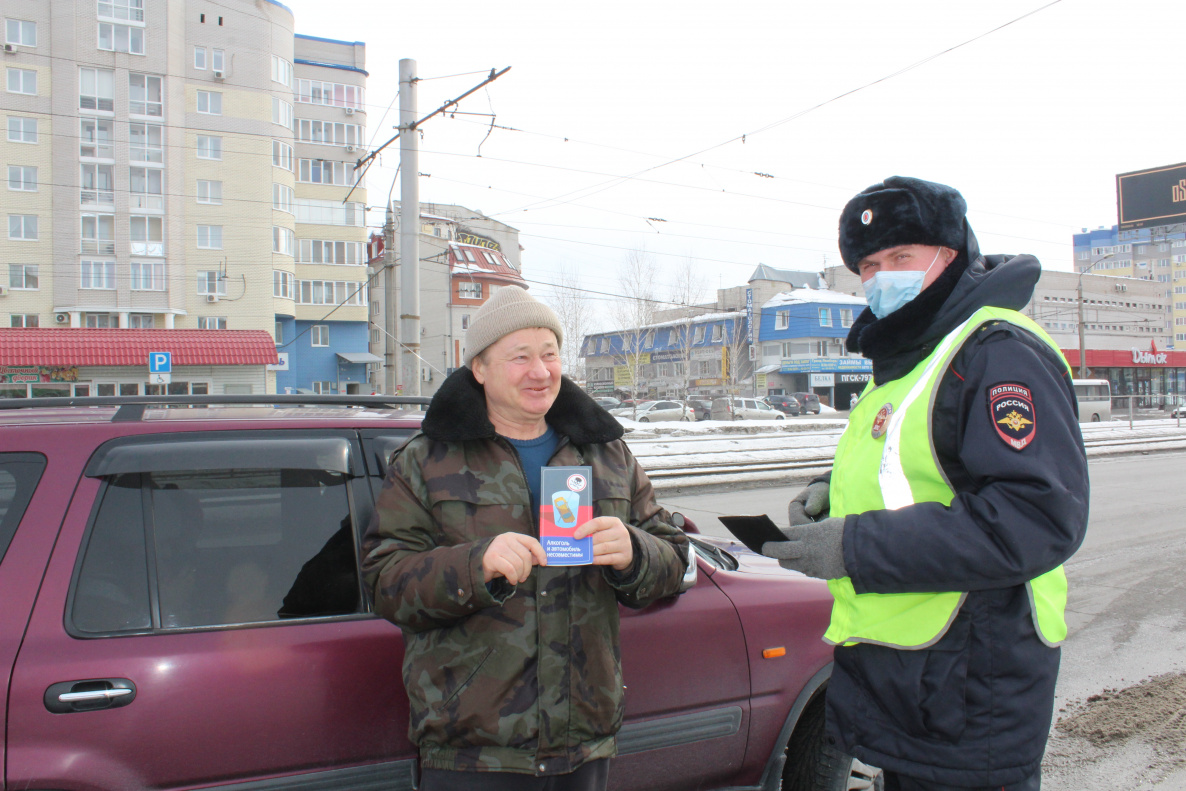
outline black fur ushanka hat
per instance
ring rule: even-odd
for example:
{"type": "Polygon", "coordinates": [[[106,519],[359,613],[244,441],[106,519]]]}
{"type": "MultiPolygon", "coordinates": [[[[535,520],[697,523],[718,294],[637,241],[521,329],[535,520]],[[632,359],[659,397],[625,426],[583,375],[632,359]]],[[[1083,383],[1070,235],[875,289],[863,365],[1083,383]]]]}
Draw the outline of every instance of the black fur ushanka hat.
{"type": "Polygon", "coordinates": [[[963,249],[966,237],[966,202],[958,191],[945,185],[908,177],[893,176],[867,188],[850,200],[842,212],[839,223],[839,246],[844,264],[855,273],[859,262],[868,255],[895,246],[913,244],[944,246],[959,251],[963,249]]]}

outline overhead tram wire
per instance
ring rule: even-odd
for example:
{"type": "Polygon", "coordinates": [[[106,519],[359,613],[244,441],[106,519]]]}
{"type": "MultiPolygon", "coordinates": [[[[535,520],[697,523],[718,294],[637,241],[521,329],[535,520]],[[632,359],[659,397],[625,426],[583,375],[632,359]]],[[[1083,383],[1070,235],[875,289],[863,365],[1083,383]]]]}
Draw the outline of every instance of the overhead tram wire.
{"type": "MultiPolygon", "coordinates": [[[[964,47],[1062,2],[1061,0],[1052,1],[974,37],[940,51],[889,74],[853,89],[844,92],[781,120],[772,123],[753,131],[737,135],[727,140],[624,176],[618,176],[600,185],[571,191],[537,203],[550,203],[554,206],[569,202],[566,198],[572,196],[586,198],[654,170],[660,169],[786,124],[833,103],[918,68],[933,60],[964,47]]],[[[510,214],[535,208],[537,204],[529,204],[499,214],[510,214]]]]}

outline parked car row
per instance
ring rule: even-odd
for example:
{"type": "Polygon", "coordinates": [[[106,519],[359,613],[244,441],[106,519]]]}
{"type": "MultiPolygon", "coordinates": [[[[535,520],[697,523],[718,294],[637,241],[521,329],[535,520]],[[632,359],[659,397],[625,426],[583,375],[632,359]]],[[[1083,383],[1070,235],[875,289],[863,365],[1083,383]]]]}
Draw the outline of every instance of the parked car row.
{"type": "Polygon", "coordinates": [[[820,414],[821,406],[818,396],[813,393],[800,392],[791,394],[772,394],[763,398],[717,397],[712,399],[696,398],[684,402],[673,400],[657,400],[634,402],[610,396],[596,396],[595,401],[613,415],[636,420],[640,422],[756,419],[761,420],[784,420],[786,415],[795,416],[811,413],[820,414]]]}

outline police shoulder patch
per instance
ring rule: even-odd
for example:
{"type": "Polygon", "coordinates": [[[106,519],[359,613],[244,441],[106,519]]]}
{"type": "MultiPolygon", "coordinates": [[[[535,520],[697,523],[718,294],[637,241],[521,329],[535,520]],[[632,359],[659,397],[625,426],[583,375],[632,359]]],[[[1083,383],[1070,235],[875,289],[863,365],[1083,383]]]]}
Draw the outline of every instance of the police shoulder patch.
{"type": "Polygon", "coordinates": [[[1022,384],[1014,382],[1005,382],[991,385],[987,390],[987,400],[989,416],[999,437],[1007,445],[1016,451],[1021,451],[1035,440],[1037,427],[1035,407],[1030,389],[1022,384]]]}

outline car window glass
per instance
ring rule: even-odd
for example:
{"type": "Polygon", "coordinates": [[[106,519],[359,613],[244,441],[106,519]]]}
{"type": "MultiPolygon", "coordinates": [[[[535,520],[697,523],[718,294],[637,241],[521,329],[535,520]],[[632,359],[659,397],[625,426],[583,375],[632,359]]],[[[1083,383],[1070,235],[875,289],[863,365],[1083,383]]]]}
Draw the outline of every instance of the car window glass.
{"type": "Polygon", "coordinates": [[[0,453],[0,560],[2,560],[36,488],[46,464],[46,458],[40,454],[26,453],[0,453]]]}
{"type": "Polygon", "coordinates": [[[85,633],[108,633],[151,628],[149,589],[140,474],[123,474],[110,479],[104,488],[100,505],[92,525],[75,589],[72,610],[72,621],[75,628],[85,633]]]}
{"type": "Polygon", "coordinates": [[[150,483],[162,628],[267,622],[289,618],[354,613],[361,609],[354,539],[344,476],[337,472],[293,469],[225,470],[153,474],[150,483]]]}

